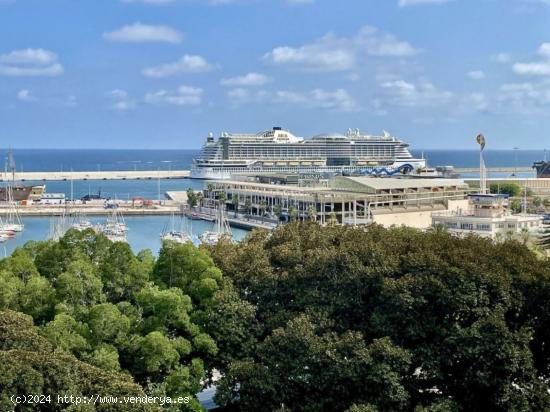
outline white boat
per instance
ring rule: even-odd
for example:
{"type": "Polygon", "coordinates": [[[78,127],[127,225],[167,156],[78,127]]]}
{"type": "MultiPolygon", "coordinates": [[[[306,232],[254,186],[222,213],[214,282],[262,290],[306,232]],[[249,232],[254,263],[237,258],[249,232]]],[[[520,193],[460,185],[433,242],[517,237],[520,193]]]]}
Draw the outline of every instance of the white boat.
{"type": "Polygon", "coordinates": [[[10,150],[6,158],[5,169],[5,173],[9,170],[12,176],[11,181],[8,181],[6,189],[7,195],[7,200],[9,207],[5,221],[0,224],[0,232],[4,231],[23,232],[24,226],[21,220],[18,209],[18,205],[14,198],[13,192],[13,188],[15,184],[15,173],[16,169],[15,164],[11,150],[10,150]]]}
{"type": "Polygon", "coordinates": [[[92,223],[89,219],[87,219],[83,213],[79,212],[75,217],[74,221],[71,227],[79,231],[83,231],[89,229],[93,229],[94,227],[92,223]]]}
{"type": "Polygon", "coordinates": [[[179,229],[176,228],[175,215],[172,213],[170,221],[161,234],[161,240],[165,241],[172,241],[178,243],[182,243],[193,242],[192,235],[189,230],[185,230],[187,225],[186,224],[187,220],[181,215],[179,229]]]}
{"type": "Polygon", "coordinates": [[[4,221],[0,225],[0,232],[4,231],[23,232],[24,227],[19,214],[17,202],[13,201],[13,189],[11,184],[8,184],[7,188],[8,196],[8,201],[9,207],[7,215],[4,221]]]}
{"type": "Polygon", "coordinates": [[[232,234],[230,226],[224,212],[224,205],[219,205],[217,212],[217,216],[214,223],[214,227],[212,231],[206,231],[202,233],[199,237],[201,243],[209,245],[214,245],[218,243],[222,238],[226,236],[230,238],[232,237],[232,234]]]}
{"type": "Polygon", "coordinates": [[[96,231],[103,234],[110,240],[114,242],[127,242],[127,233],[128,229],[125,223],[122,215],[118,212],[117,208],[113,208],[111,215],[107,219],[105,224],[96,226],[96,231]]]}

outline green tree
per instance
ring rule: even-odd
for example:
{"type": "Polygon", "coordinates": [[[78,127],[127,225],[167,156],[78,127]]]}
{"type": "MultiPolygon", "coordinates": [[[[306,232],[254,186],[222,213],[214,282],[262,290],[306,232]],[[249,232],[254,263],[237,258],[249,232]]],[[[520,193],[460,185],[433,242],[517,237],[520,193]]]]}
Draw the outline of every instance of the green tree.
{"type": "Polygon", "coordinates": [[[108,297],[110,301],[117,302],[121,300],[129,299],[133,293],[141,289],[146,284],[149,279],[149,274],[147,270],[135,256],[127,243],[119,242],[115,242],[110,245],[105,257],[99,266],[99,271],[103,284],[103,290],[108,297]]]}
{"type": "MultiPolygon", "coordinates": [[[[51,403],[41,404],[40,410],[51,411],[64,409],[76,410],[75,405],[66,404],[62,405],[57,402],[57,395],[88,396],[86,397],[99,396],[106,397],[115,394],[119,397],[130,396],[145,396],[143,389],[134,383],[128,375],[105,371],[78,360],[71,355],[55,350],[49,342],[38,334],[31,317],[15,312],[0,312],[0,410],[13,410],[12,396],[26,396],[30,394],[50,396],[51,403]]],[[[125,405],[121,404],[115,409],[121,411],[148,411],[157,410],[156,405],[142,404],[125,405]]],[[[37,410],[35,404],[20,404],[16,410],[27,411],[37,410]]],[[[103,411],[112,411],[112,405],[99,404],[92,410],[103,411]]]]}
{"type": "Polygon", "coordinates": [[[222,278],[220,270],[216,268],[212,259],[206,250],[197,248],[189,242],[185,244],[176,244],[172,242],[165,242],[161,249],[153,271],[153,278],[158,285],[165,288],[177,287],[187,292],[192,299],[194,303],[200,303],[211,298],[215,291],[217,290],[222,278]]]}
{"type": "Polygon", "coordinates": [[[521,195],[522,191],[521,187],[516,183],[501,183],[497,184],[489,184],[490,193],[501,194],[506,194],[512,197],[517,197],[521,195]]]}

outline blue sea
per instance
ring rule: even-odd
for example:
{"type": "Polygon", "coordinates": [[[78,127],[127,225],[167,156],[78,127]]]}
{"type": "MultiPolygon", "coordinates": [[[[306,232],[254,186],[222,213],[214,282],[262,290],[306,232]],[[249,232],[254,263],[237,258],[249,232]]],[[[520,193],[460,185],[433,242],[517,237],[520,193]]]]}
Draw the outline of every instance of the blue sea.
{"type": "MultiPolygon", "coordinates": [[[[23,149],[13,149],[13,154],[18,171],[48,171],[141,170],[188,170],[198,150],[135,150],[23,149]]],[[[101,192],[102,196],[121,199],[128,199],[134,196],[141,196],[148,199],[164,198],[164,192],[171,191],[185,190],[190,187],[197,189],[203,188],[204,182],[190,179],[171,179],[167,180],[130,180],[120,181],[97,180],[73,181],[73,198],[79,198],[87,194],[101,192]]],[[[127,217],[129,243],[136,252],[147,247],[157,253],[160,246],[159,236],[169,218],[165,216],[149,216],[147,217],[127,217]]],[[[451,165],[458,167],[477,167],[479,163],[479,152],[475,150],[426,150],[412,150],[414,157],[426,157],[430,166],[451,165]]],[[[541,160],[546,156],[543,150],[487,150],[484,155],[486,166],[491,167],[530,167],[534,161],[541,160]]],[[[14,239],[0,246],[0,255],[9,254],[17,247],[29,240],[44,240],[49,236],[50,218],[28,217],[24,218],[25,230],[14,239]]],[[[71,191],[71,184],[68,180],[58,182],[46,182],[46,190],[51,193],[62,192],[69,196],[71,191]]],[[[193,230],[196,235],[210,229],[212,224],[208,222],[193,221],[193,230]]],[[[245,236],[247,232],[239,229],[234,229],[234,237],[238,240],[245,236]]],[[[8,149],[0,149],[0,156],[5,157],[8,149]]]]}

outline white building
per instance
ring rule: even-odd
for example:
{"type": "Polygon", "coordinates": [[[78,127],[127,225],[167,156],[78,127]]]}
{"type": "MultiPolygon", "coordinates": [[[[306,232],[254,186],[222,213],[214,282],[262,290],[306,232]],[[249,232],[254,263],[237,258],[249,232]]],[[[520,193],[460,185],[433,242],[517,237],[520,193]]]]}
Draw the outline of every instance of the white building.
{"type": "Polygon", "coordinates": [[[40,199],[39,203],[45,205],[62,205],[66,203],[65,194],[63,193],[43,193],[40,199]]]}
{"type": "Polygon", "coordinates": [[[530,233],[534,233],[542,228],[543,220],[542,216],[537,215],[523,214],[512,215],[508,207],[508,196],[495,194],[473,194],[469,196],[469,208],[465,210],[460,209],[443,212],[437,212],[432,215],[432,227],[443,226],[450,232],[460,235],[466,235],[472,233],[476,234],[480,236],[494,239],[500,237],[517,236],[526,231],[530,233]]]}

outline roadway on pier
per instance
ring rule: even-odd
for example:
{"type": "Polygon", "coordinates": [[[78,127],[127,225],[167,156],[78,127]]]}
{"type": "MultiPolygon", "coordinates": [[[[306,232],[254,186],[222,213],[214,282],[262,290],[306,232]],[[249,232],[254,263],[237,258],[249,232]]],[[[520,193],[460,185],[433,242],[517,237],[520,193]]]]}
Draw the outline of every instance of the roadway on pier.
{"type": "MultiPolygon", "coordinates": [[[[79,180],[130,180],[134,179],[139,180],[164,179],[181,179],[189,177],[190,170],[157,170],[153,171],[89,171],[45,172],[15,172],[15,181],[58,181],[79,180]]],[[[13,176],[9,173],[2,173],[0,181],[11,181],[13,176]]]]}

